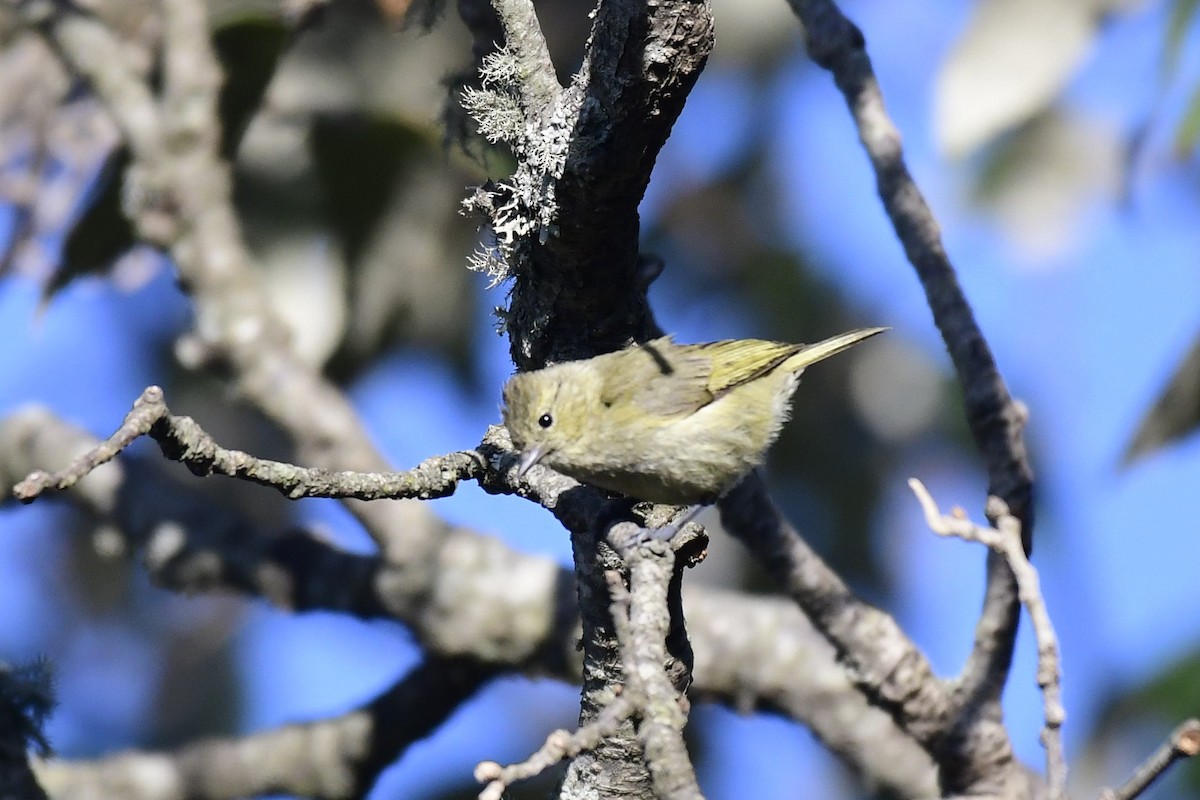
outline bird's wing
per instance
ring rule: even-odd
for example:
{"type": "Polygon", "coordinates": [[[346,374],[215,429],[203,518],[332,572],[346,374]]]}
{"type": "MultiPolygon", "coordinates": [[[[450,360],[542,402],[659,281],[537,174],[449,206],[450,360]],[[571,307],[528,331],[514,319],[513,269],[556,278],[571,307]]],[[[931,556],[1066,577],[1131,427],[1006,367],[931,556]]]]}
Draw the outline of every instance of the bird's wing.
{"type": "Polygon", "coordinates": [[[712,401],[714,396],[709,389],[709,378],[713,365],[707,354],[697,351],[694,346],[677,344],[668,336],[649,341],[608,357],[621,358],[621,369],[606,371],[606,381],[601,393],[601,400],[608,408],[618,404],[633,404],[647,414],[667,418],[687,416],[712,401]]]}
{"type": "Polygon", "coordinates": [[[707,388],[714,398],[768,373],[790,357],[803,349],[802,345],[751,339],[737,339],[701,344],[680,346],[694,349],[706,356],[711,362],[711,370],[707,388]]]}

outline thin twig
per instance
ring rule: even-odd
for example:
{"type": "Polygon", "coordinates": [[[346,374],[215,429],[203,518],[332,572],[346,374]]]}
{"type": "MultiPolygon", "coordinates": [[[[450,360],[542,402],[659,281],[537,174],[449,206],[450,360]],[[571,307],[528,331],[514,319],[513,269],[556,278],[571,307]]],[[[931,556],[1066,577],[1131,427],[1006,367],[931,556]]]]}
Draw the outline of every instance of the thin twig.
{"type": "Polygon", "coordinates": [[[474,774],[477,781],[486,785],[479,795],[479,800],[500,800],[505,790],[516,781],[532,778],[558,763],[595,747],[602,741],[613,734],[634,712],[635,706],[626,696],[616,696],[595,720],[572,733],[562,729],[552,732],[541,747],[523,762],[506,766],[490,761],[482,762],[476,766],[474,774]]]}
{"type": "Polygon", "coordinates": [[[1061,727],[1065,718],[1061,695],[1061,674],[1058,642],[1053,625],[1040,590],[1038,573],[1026,556],[1022,542],[1020,521],[1009,513],[1003,501],[993,495],[988,502],[988,515],[997,522],[995,528],[977,525],[968,519],[962,509],[956,509],[949,515],[942,515],[930,493],[918,479],[909,479],[909,485],[921,505],[928,525],[933,532],[941,536],[953,536],[983,544],[1004,557],[1016,579],[1020,599],[1030,614],[1038,647],[1037,681],[1043,696],[1044,725],[1041,740],[1046,750],[1046,768],[1051,800],[1065,797],[1067,769],[1062,742],[1061,727]]]}
{"type": "Polygon", "coordinates": [[[38,471],[31,474],[13,488],[14,495],[24,502],[30,502],[47,489],[67,489],[99,466],[109,461],[139,437],[147,435],[157,442],[166,457],[184,464],[196,475],[220,474],[272,487],[291,499],[307,497],[352,498],[363,500],[392,499],[430,499],[452,495],[461,480],[479,477],[486,467],[485,459],[476,452],[463,451],[430,458],[407,472],[374,473],[303,468],[287,463],[257,458],[241,451],[223,448],[190,417],[171,415],[160,387],[152,386],[144,390],[118,430],[111,436],[86,452],[64,469],[53,473],[38,471]]]}
{"type": "Polygon", "coordinates": [[[1100,800],[1133,800],[1139,796],[1174,764],[1181,759],[1195,757],[1200,751],[1200,720],[1192,718],[1180,724],[1150,757],[1138,767],[1128,781],[1118,789],[1106,789],[1100,793],[1100,800]]]}

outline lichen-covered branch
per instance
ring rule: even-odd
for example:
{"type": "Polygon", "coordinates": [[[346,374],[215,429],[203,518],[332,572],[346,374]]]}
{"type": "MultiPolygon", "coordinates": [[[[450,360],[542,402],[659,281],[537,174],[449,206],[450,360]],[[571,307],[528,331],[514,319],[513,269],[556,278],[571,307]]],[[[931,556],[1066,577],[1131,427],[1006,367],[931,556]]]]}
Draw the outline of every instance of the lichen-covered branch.
{"type": "Polygon", "coordinates": [[[24,502],[30,502],[47,489],[64,490],[114,457],[141,436],[148,436],[156,441],[167,458],[184,464],[196,475],[204,476],[217,474],[246,480],[274,488],[292,500],[307,497],[352,498],[363,500],[394,499],[430,499],[452,495],[461,480],[479,477],[484,468],[481,457],[475,452],[459,452],[431,458],[407,472],[366,473],[305,468],[286,463],[258,458],[244,452],[223,448],[191,418],[171,414],[160,387],[150,386],[138,398],[120,428],[110,437],[84,453],[64,469],[53,473],[37,470],[14,487],[13,494],[24,502]]]}
{"type": "Polygon", "coordinates": [[[712,19],[703,0],[680,0],[651,4],[625,0],[599,2],[583,65],[566,88],[553,84],[532,4],[526,0],[496,2],[508,45],[485,61],[483,91],[467,95],[467,103],[487,136],[511,145],[520,160],[514,175],[479,188],[467,202],[467,208],[485,219],[494,239],[479,256],[478,265],[500,279],[511,276],[515,281],[505,320],[515,364],[522,369],[536,368],[552,361],[609,351],[658,332],[644,297],[647,286],[638,257],[638,208],[656,158],[712,46],[712,19]]]}

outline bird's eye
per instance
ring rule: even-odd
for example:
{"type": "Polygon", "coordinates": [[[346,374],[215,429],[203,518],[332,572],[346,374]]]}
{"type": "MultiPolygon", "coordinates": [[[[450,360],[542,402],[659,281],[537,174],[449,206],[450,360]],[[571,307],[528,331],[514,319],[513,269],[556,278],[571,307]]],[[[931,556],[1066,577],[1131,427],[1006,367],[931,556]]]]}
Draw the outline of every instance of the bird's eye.
{"type": "Polygon", "coordinates": [[[538,418],[538,423],[543,429],[548,428],[553,424],[553,417],[549,414],[543,414],[538,418]]]}

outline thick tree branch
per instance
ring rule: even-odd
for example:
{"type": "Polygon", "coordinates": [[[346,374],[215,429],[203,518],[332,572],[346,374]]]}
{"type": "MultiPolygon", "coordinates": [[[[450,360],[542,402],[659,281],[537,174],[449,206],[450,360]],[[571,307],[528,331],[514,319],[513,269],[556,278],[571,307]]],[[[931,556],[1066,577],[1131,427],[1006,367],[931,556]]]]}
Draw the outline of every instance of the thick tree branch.
{"type": "MultiPolygon", "coordinates": [[[[649,5],[633,0],[605,0],[598,5],[583,65],[564,91],[547,92],[548,77],[541,58],[541,35],[530,30],[536,19],[528,0],[499,0],[495,4],[517,57],[533,56],[539,67],[529,78],[499,53],[485,64],[484,91],[467,98],[486,135],[512,144],[519,166],[509,179],[478,189],[467,206],[486,218],[495,237],[494,251],[481,255],[480,265],[497,276],[515,279],[505,319],[513,360],[519,369],[537,368],[549,362],[609,351],[659,332],[645,300],[648,283],[638,259],[638,207],[656,158],[712,46],[712,20],[703,0],[670,0],[649,5]]],[[[583,631],[584,667],[580,725],[586,726],[610,703],[621,681],[621,659],[607,600],[606,573],[622,566],[603,539],[615,516],[610,504],[597,504],[593,489],[568,488],[553,509],[572,532],[583,631]]],[[[632,725],[624,725],[600,747],[574,760],[561,789],[561,796],[650,796],[652,789],[644,767],[628,759],[639,747],[632,725]]]]}
{"type": "Polygon", "coordinates": [[[494,251],[481,256],[481,267],[516,280],[506,318],[514,363],[523,370],[552,361],[609,351],[658,333],[645,299],[647,284],[638,260],[638,207],[656,158],[712,46],[712,23],[707,5],[700,0],[676,0],[648,5],[632,0],[607,0],[598,5],[583,66],[566,89],[552,90],[532,5],[526,0],[496,2],[515,60],[505,67],[505,52],[491,59],[484,73],[485,93],[468,95],[469,105],[487,135],[510,142],[520,161],[513,177],[480,188],[466,205],[486,219],[496,239],[494,251]],[[536,66],[526,75],[517,66],[530,61],[536,66]]]}

